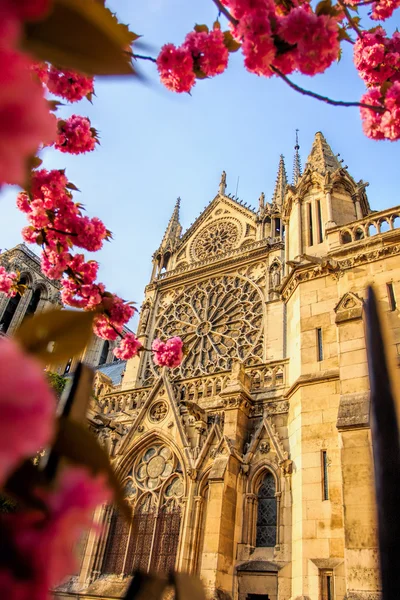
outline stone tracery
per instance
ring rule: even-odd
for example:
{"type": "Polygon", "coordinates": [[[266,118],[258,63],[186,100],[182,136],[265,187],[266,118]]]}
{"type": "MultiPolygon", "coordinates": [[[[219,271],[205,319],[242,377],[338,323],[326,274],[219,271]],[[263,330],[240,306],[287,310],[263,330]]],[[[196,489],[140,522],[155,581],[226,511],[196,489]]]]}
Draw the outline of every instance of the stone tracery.
{"type": "Polygon", "coordinates": [[[189,351],[182,364],[176,371],[181,377],[195,376],[199,374],[218,372],[229,369],[232,359],[239,359],[243,361],[262,357],[262,348],[261,343],[263,314],[262,297],[257,287],[246,278],[225,276],[200,282],[184,291],[160,316],[153,336],[162,338],[180,335],[189,351]]]}
{"type": "Polygon", "coordinates": [[[231,221],[225,220],[220,220],[204,230],[203,229],[193,243],[193,253],[196,260],[203,260],[210,257],[224,252],[233,248],[236,244],[240,236],[239,230],[236,224],[231,221]]]}

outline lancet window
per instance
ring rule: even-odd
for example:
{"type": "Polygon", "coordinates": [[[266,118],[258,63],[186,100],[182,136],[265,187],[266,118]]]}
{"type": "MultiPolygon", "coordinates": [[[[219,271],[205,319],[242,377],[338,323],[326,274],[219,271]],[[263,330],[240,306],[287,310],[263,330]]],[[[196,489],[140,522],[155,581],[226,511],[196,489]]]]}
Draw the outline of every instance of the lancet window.
{"type": "Polygon", "coordinates": [[[277,525],[277,510],[276,489],[275,478],[269,470],[265,475],[262,481],[258,492],[256,536],[256,547],[272,547],[276,545],[277,525]]]}
{"type": "Polygon", "coordinates": [[[182,513],[182,501],[184,493],[184,483],[181,466],[175,454],[163,443],[154,443],[143,451],[137,458],[125,481],[125,488],[128,501],[133,505],[133,518],[131,523],[126,523],[116,509],[112,515],[102,568],[102,574],[130,575],[136,570],[166,573],[175,567],[178,548],[182,513]]]}

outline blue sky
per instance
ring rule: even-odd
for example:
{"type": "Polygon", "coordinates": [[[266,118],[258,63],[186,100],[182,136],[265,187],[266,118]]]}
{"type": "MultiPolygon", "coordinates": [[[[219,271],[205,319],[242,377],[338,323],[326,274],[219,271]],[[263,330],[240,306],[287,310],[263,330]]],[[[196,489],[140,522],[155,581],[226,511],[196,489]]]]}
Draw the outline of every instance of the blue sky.
{"type": "MultiPolygon", "coordinates": [[[[358,109],[332,107],[295,93],[279,80],[260,78],[245,72],[240,52],[231,56],[228,71],[214,79],[197,82],[191,96],[172,94],[159,85],[155,65],[141,62],[140,67],[147,80],[145,85],[134,79],[104,79],[97,82],[93,106],[86,101],[62,108],[62,115],[81,114],[89,117],[100,132],[101,146],[90,155],[68,156],[48,149],[42,154],[46,168],[66,168],[68,177],[81,191],[77,198],[85,204],[88,214],[102,218],[115,237],[95,256],[101,263],[100,277],[110,290],[140,304],[151,272],[151,256],[159,244],[177,197],[181,196],[181,223],[186,229],[216,194],[222,170],[227,172],[228,192],[235,193],[239,176],[238,196],[254,207],[262,190],[268,198],[272,195],[280,153],[284,153],[288,174],[291,178],[295,129],[299,128],[302,162],[306,161],[316,131],[322,131],[335,152],[339,151],[353,178],[369,180],[368,196],[373,209],[381,209],[398,204],[398,168],[400,156],[400,143],[376,142],[367,139],[362,132],[358,109]]],[[[149,45],[148,53],[155,55],[162,44],[168,42],[179,44],[196,22],[212,25],[217,13],[211,0],[192,2],[185,0],[147,0],[143,2],[113,0],[107,3],[149,45]]],[[[298,76],[292,78],[305,87],[338,99],[358,100],[365,89],[352,64],[352,47],[347,43],[341,62],[332,66],[325,74],[312,78],[298,76]]],[[[20,230],[26,223],[15,207],[16,190],[8,189],[1,194],[0,248],[9,248],[20,242],[20,230]]],[[[393,18],[390,30],[400,23],[393,18]]]]}

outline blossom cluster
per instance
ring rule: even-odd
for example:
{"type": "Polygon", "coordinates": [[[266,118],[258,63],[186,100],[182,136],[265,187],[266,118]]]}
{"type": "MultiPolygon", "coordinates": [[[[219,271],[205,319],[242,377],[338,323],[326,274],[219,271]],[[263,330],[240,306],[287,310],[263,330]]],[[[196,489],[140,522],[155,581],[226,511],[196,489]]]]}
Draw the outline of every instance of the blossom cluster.
{"type": "Polygon", "coordinates": [[[98,143],[96,130],[91,125],[90,120],[86,117],[76,115],[72,115],[69,119],[58,119],[58,136],[54,147],[64,153],[80,154],[92,151],[95,149],[96,142],[98,143]]]}
{"type": "Polygon", "coordinates": [[[93,77],[85,76],[70,70],[62,70],[46,63],[33,63],[31,68],[38,78],[48,89],[53,95],[58,96],[72,103],[78,102],[86,97],[91,100],[94,90],[94,81],[93,77]]]}
{"type": "Polygon", "coordinates": [[[387,139],[394,141],[400,139],[400,82],[394,82],[384,94],[380,87],[372,87],[361,97],[361,102],[384,109],[382,112],[377,112],[368,108],[362,107],[360,109],[364,133],[369,137],[376,140],[387,139]]]}
{"type": "Polygon", "coordinates": [[[152,350],[154,354],[153,360],[156,365],[171,368],[179,367],[183,359],[183,343],[180,337],[173,337],[164,342],[156,337],[152,344],[152,350]]]}
{"type": "MultiPolygon", "coordinates": [[[[283,4],[277,4],[272,0],[225,0],[224,2],[237,22],[233,29],[234,38],[241,44],[245,65],[250,72],[268,77],[273,75],[277,69],[286,75],[296,70],[309,76],[324,72],[339,56],[339,30],[338,23],[342,18],[342,12],[336,11],[334,15],[316,14],[308,3],[293,2],[286,10],[283,4]]],[[[188,34],[182,46],[177,48],[172,44],[168,44],[163,47],[157,59],[157,64],[162,83],[169,89],[179,92],[189,92],[200,70],[201,75],[210,77],[224,72],[228,61],[228,50],[225,44],[224,35],[218,28],[210,32],[195,31],[188,34]]]]}
{"type": "Polygon", "coordinates": [[[229,52],[224,42],[224,36],[220,29],[216,28],[211,31],[193,31],[187,35],[183,44],[178,48],[172,44],[164,45],[157,59],[157,66],[162,83],[169,89],[176,92],[190,92],[195,82],[196,76],[207,77],[212,77],[223,72],[227,68],[229,52]]]}
{"type": "Polygon", "coordinates": [[[50,144],[56,137],[56,121],[54,116],[50,113],[43,89],[39,82],[32,79],[30,70],[31,64],[31,59],[19,50],[19,43],[22,37],[22,26],[21,19],[39,17],[47,8],[47,2],[36,0],[36,2],[1,0],[0,5],[0,169],[0,186],[5,183],[14,184],[23,184],[26,178],[26,165],[30,158],[35,155],[40,145],[44,143],[50,144]]]}
{"type": "Polygon", "coordinates": [[[2,515],[0,519],[0,526],[3,532],[7,530],[7,537],[11,541],[13,549],[21,564],[25,566],[30,576],[22,577],[13,572],[12,565],[7,564],[8,556],[4,556],[0,569],[0,587],[3,597],[9,600],[49,600],[53,597],[51,589],[76,570],[75,548],[85,530],[89,529],[92,524],[93,512],[97,506],[111,500],[111,494],[103,477],[92,477],[84,468],[68,467],[62,474],[53,489],[44,491],[38,490],[36,496],[46,503],[46,512],[32,510],[2,515]]]}
{"type": "Polygon", "coordinates": [[[392,38],[388,38],[385,31],[382,27],[378,27],[374,31],[368,32],[364,32],[357,40],[354,46],[354,62],[359,74],[367,85],[380,85],[386,81],[400,81],[400,32],[395,32],[392,38]]]}
{"type": "Polygon", "coordinates": [[[364,32],[359,38],[354,47],[354,59],[355,65],[361,77],[369,88],[361,99],[363,103],[381,108],[380,112],[364,107],[360,109],[364,133],[369,137],[376,140],[383,139],[396,140],[400,139],[400,33],[395,32],[391,38],[387,37],[386,32],[381,26],[372,31],[364,32]]]}
{"type": "Polygon", "coordinates": [[[114,349],[114,355],[119,359],[126,360],[138,355],[138,353],[143,347],[141,343],[137,338],[135,334],[131,333],[126,333],[119,346],[114,349]]]}
{"type": "Polygon", "coordinates": [[[13,272],[7,272],[5,268],[0,265],[0,292],[5,293],[9,298],[15,296],[17,292],[16,287],[17,282],[18,278],[17,274],[13,272]]]}
{"type": "Polygon", "coordinates": [[[372,4],[372,11],[371,18],[375,20],[385,20],[393,15],[394,10],[400,7],[400,0],[378,0],[372,4]]]}

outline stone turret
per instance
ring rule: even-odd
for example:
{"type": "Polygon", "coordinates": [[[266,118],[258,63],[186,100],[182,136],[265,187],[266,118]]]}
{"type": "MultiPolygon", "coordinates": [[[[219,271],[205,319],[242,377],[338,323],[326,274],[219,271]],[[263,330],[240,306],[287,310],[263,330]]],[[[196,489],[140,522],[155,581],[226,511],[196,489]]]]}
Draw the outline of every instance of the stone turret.
{"type": "Polygon", "coordinates": [[[172,253],[175,249],[181,235],[182,227],[179,220],[180,206],[181,199],[178,197],[171,217],[168,224],[161,243],[153,258],[153,266],[152,279],[162,270],[168,268],[168,264],[172,253]]]}
{"type": "Polygon", "coordinates": [[[286,191],[287,183],[288,183],[285,165],[284,160],[284,156],[280,155],[279,165],[278,170],[275,186],[274,192],[272,198],[272,203],[278,206],[282,206],[284,199],[286,191]]]}

